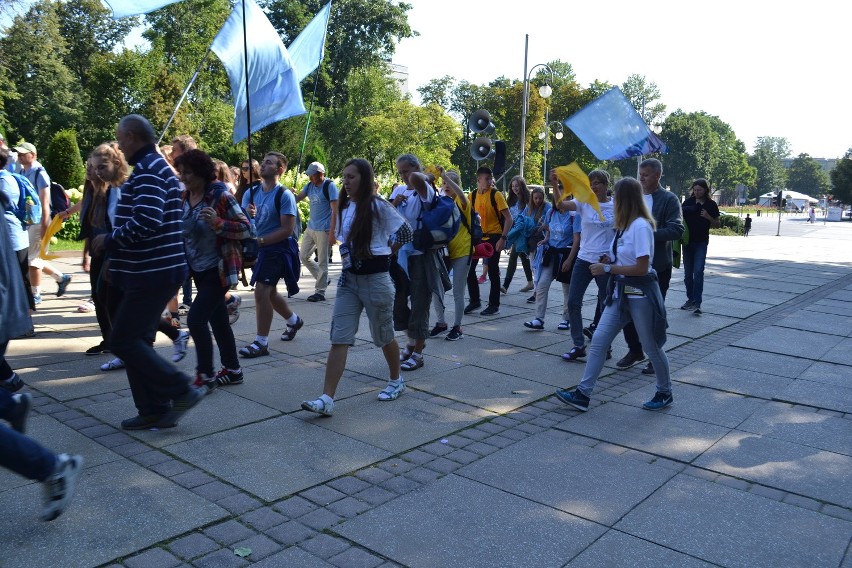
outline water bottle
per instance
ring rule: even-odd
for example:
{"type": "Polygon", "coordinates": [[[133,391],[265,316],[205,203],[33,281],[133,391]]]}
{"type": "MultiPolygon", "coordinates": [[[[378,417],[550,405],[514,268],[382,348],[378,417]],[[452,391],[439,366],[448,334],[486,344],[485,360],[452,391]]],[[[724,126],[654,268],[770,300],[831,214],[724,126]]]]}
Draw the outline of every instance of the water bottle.
{"type": "Polygon", "coordinates": [[[27,196],[25,200],[26,213],[25,218],[25,224],[30,225],[36,224],[39,220],[35,218],[33,210],[34,205],[34,201],[31,197],[27,196]]]}

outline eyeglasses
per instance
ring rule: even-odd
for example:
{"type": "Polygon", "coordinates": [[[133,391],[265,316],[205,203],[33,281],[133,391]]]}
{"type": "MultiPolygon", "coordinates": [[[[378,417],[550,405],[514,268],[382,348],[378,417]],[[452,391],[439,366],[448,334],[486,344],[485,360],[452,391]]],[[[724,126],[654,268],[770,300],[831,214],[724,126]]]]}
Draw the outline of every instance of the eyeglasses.
{"type": "Polygon", "coordinates": [[[243,171],[248,171],[249,169],[249,167],[247,166],[242,166],[241,169],[243,171]]]}

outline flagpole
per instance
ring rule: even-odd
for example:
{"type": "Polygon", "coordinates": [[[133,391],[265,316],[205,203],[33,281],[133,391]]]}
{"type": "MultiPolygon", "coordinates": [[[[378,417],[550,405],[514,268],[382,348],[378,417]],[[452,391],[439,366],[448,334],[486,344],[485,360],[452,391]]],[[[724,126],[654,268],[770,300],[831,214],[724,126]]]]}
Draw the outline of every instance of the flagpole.
{"type": "Polygon", "coordinates": [[[161,143],[169,127],[173,121],[180,107],[188,94],[189,91],[199,75],[200,71],[211,51],[209,46],[201,60],[189,82],[178,101],[176,106],[164,127],[157,142],[158,146],[161,143]]]}
{"type": "Polygon", "coordinates": [[[250,97],[249,86],[249,63],[247,43],[246,14],[245,0],[241,0],[243,14],[242,21],[243,29],[244,51],[245,82],[246,96],[246,112],[247,134],[247,148],[249,172],[249,182],[248,187],[252,187],[253,181],[252,153],[251,136],[252,132],[251,127],[250,97]]]}
{"type": "Polygon", "coordinates": [[[296,175],[296,178],[301,171],[308,132],[312,116],[312,111],[314,104],[318,82],[319,72],[319,68],[315,73],[315,81],[307,120],[302,144],[300,154],[296,175]]]}

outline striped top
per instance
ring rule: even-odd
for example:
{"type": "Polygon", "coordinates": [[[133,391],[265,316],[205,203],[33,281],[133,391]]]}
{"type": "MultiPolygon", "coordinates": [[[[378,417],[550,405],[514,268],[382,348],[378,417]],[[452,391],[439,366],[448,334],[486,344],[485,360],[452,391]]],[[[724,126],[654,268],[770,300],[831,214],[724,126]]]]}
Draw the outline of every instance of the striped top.
{"type": "Polygon", "coordinates": [[[177,286],[186,279],[187,270],[181,226],[182,206],[180,185],[172,169],[151,144],[140,150],[130,161],[135,164],[133,172],[121,189],[121,194],[115,217],[115,228],[107,238],[106,247],[112,284],[124,288],[156,288],[166,285],[177,286]]]}

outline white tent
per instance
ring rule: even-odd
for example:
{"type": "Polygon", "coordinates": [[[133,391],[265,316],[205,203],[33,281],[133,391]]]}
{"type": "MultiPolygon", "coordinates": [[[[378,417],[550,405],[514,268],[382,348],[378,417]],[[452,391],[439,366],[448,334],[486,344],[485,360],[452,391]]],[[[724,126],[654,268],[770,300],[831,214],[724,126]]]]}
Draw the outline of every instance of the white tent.
{"type": "MultiPolygon", "coordinates": [[[[802,193],[790,190],[784,189],[782,193],[783,198],[787,200],[788,209],[794,207],[800,209],[818,204],[820,200],[802,193]]],[[[772,200],[777,196],[777,192],[769,192],[759,196],[758,205],[765,206],[772,206],[772,200]]]]}

